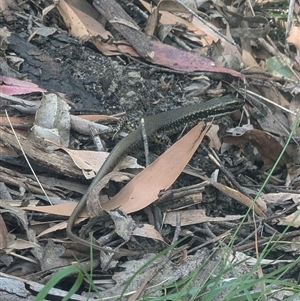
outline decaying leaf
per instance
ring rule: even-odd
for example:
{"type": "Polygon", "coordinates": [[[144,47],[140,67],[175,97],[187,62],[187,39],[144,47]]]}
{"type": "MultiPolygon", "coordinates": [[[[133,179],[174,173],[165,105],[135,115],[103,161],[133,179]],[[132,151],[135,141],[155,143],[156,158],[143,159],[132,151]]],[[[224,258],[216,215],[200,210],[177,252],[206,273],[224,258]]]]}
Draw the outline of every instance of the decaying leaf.
{"type": "MultiPolygon", "coordinates": [[[[238,146],[243,148],[245,144],[249,143],[257,149],[261,155],[264,161],[265,165],[271,165],[275,163],[283,149],[280,143],[270,134],[264,131],[255,129],[247,131],[242,135],[238,136],[228,136],[224,137],[224,141],[238,146]]],[[[279,165],[284,166],[289,162],[289,158],[287,154],[284,154],[282,158],[279,163],[279,165]]]]}

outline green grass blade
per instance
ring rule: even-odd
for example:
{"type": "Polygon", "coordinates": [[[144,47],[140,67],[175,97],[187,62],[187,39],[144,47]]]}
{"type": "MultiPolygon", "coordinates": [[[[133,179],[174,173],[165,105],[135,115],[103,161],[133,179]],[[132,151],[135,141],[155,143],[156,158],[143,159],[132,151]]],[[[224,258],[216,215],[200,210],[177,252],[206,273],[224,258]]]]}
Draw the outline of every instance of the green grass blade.
{"type": "Polygon", "coordinates": [[[73,274],[80,274],[81,272],[79,268],[75,266],[72,266],[64,268],[52,276],[50,280],[45,284],[43,288],[38,294],[35,298],[34,301],[43,301],[46,297],[50,290],[60,281],[66,277],[73,274]]]}

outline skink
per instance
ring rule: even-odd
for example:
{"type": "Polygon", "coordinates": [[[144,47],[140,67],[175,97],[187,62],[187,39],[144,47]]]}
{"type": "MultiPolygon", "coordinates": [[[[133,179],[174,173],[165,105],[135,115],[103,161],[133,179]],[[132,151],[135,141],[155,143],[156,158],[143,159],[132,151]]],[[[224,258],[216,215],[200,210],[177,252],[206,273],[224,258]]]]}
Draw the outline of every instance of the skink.
{"type": "MultiPolygon", "coordinates": [[[[212,99],[204,103],[196,104],[191,105],[156,114],[156,115],[145,117],[145,128],[148,139],[155,138],[156,133],[162,133],[168,135],[180,132],[185,126],[187,124],[191,127],[195,125],[202,120],[209,120],[216,117],[229,114],[239,109],[241,109],[244,104],[243,100],[228,95],[221,97],[212,99]]],[[[113,149],[95,177],[84,195],[75,208],[69,219],[67,227],[67,234],[70,239],[77,243],[90,247],[91,243],[75,235],[72,231],[73,226],[76,220],[85,207],[89,194],[100,180],[107,174],[112,171],[121,160],[132,150],[138,147],[142,142],[142,136],[141,125],[138,128],[120,141],[113,149]]],[[[92,248],[99,250],[115,253],[119,253],[118,251],[114,251],[103,247],[92,244],[92,248]]]]}

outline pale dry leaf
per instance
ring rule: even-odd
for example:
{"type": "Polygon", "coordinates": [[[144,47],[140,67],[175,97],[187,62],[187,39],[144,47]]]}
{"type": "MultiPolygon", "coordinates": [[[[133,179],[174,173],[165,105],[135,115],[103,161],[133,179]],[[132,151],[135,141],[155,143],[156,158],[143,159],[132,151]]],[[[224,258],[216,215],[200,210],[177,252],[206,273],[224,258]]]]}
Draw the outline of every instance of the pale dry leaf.
{"type": "MultiPolygon", "coordinates": [[[[210,45],[213,41],[217,41],[220,37],[210,29],[208,27],[204,26],[204,24],[195,18],[192,21],[192,23],[178,16],[176,16],[169,12],[165,11],[160,11],[161,15],[160,22],[161,23],[165,25],[170,24],[184,24],[192,34],[186,35],[184,35],[185,37],[194,41],[195,42],[201,43],[203,46],[210,45]]],[[[150,4],[145,1],[141,0],[139,0],[142,5],[149,11],[147,12],[151,12],[152,8],[150,4]]]]}
{"type": "Polygon", "coordinates": [[[27,241],[22,239],[14,238],[14,239],[10,241],[9,245],[6,247],[9,248],[17,250],[23,250],[31,248],[35,248],[39,247],[39,245],[32,242],[27,241]]]}
{"type": "Polygon", "coordinates": [[[281,192],[277,193],[273,193],[263,194],[257,199],[263,201],[264,203],[272,205],[276,205],[280,206],[285,205],[290,199],[295,204],[300,204],[300,195],[295,193],[286,193],[281,192]]]}
{"type": "MultiPolygon", "coordinates": [[[[58,223],[51,227],[43,231],[38,235],[37,234],[37,238],[39,238],[43,236],[54,232],[57,231],[66,229],[68,221],[67,223],[67,221],[63,221],[65,222],[58,223]]],[[[75,224],[78,224],[82,222],[88,218],[86,211],[85,211],[81,213],[80,212],[80,216],[86,215],[83,217],[77,218],[75,224]]],[[[71,210],[68,210],[69,214],[67,215],[70,216],[72,212],[72,207],[74,211],[74,206],[72,206],[71,210]]],[[[56,206],[51,206],[54,207],[56,206]]],[[[70,205],[69,203],[68,205],[70,205]]],[[[58,204],[57,206],[59,206],[58,204]]]]}
{"type": "Polygon", "coordinates": [[[5,223],[1,214],[0,215],[0,250],[6,248],[7,246],[7,239],[8,231],[5,223]]]}
{"type": "MultiPolygon", "coordinates": [[[[289,109],[293,112],[297,114],[299,117],[300,111],[300,93],[297,93],[293,98],[291,102],[288,105],[289,109]]],[[[289,114],[290,129],[291,127],[292,129],[292,124],[295,122],[297,122],[297,116],[295,115],[289,114]]],[[[294,135],[299,137],[300,135],[300,127],[298,126],[294,135]]]]}
{"type": "MultiPolygon", "coordinates": [[[[221,42],[224,47],[224,55],[231,55],[235,57],[238,61],[240,65],[242,62],[242,56],[238,48],[238,45],[233,45],[230,43],[222,41],[223,42],[221,42]]],[[[233,40],[232,36],[231,36],[229,24],[227,24],[226,29],[226,34],[227,38],[233,40]]]]}
{"type": "Polygon", "coordinates": [[[57,149],[57,144],[65,147],[69,145],[70,129],[71,127],[69,110],[70,108],[66,101],[55,93],[44,94],[41,103],[37,111],[36,110],[34,125],[28,135],[29,138],[44,146],[46,150],[52,150],[57,149]],[[47,143],[46,140],[49,140],[55,143],[47,143]]]}
{"type": "Polygon", "coordinates": [[[77,116],[77,117],[90,121],[94,122],[109,121],[114,121],[118,122],[119,120],[119,118],[113,116],[97,114],[92,114],[90,115],[83,115],[77,116]]]}
{"type": "MultiPolygon", "coordinates": [[[[295,188],[295,189],[300,188],[300,163],[295,163],[297,164],[288,164],[288,174],[287,174],[285,186],[287,187],[291,187],[290,185],[292,184],[292,187],[296,187],[295,188]]],[[[300,157],[299,155],[298,157],[300,157]]]]}
{"type": "Polygon", "coordinates": [[[159,14],[157,8],[155,8],[150,15],[147,20],[146,25],[144,32],[149,36],[153,36],[157,27],[157,26],[159,19],[159,14]]]}
{"type": "Polygon", "coordinates": [[[61,269],[61,268],[70,264],[70,259],[63,256],[65,253],[65,247],[61,244],[56,244],[52,239],[48,239],[47,242],[46,246],[44,247],[43,252],[38,253],[36,256],[39,261],[41,268],[42,271],[51,270],[56,268],[61,269]]]}
{"type": "Polygon", "coordinates": [[[292,26],[289,33],[287,40],[287,42],[294,45],[300,53],[300,27],[298,26],[292,26]]]}
{"type": "MultiPolygon", "coordinates": [[[[180,4],[175,1],[171,0],[164,0],[159,2],[158,7],[160,11],[174,12],[177,13],[187,13],[187,10],[180,4]]],[[[183,4],[184,4],[190,8],[193,9],[197,9],[196,4],[194,0],[181,0],[183,4]]]]}
{"type": "Polygon", "coordinates": [[[107,211],[107,212],[112,219],[115,225],[115,230],[118,235],[124,239],[127,243],[130,239],[133,231],[136,226],[134,221],[131,216],[129,216],[125,214],[120,210],[109,210],[111,211],[107,211]]]}
{"type": "Polygon", "coordinates": [[[53,27],[48,27],[44,26],[42,27],[33,27],[32,29],[34,33],[40,36],[47,37],[54,34],[57,30],[57,28],[53,27]]]}
{"type": "Polygon", "coordinates": [[[300,206],[297,207],[298,210],[295,212],[287,216],[277,218],[279,222],[278,225],[291,226],[297,228],[300,226],[300,206]]]}
{"type": "Polygon", "coordinates": [[[234,260],[231,262],[236,263],[244,262],[249,266],[254,266],[258,264],[258,263],[264,265],[276,265],[281,264],[279,263],[286,264],[292,262],[292,260],[283,260],[265,259],[259,259],[252,257],[249,256],[244,253],[240,252],[235,252],[234,256],[234,260]]]}
{"type": "MultiPolygon", "coordinates": [[[[103,298],[108,297],[108,298],[114,296],[114,300],[118,300],[118,293],[122,292],[125,286],[129,292],[132,292],[138,290],[149,276],[149,272],[155,268],[161,266],[161,258],[157,259],[151,264],[148,263],[155,258],[156,254],[145,254],[141,259],[137,260],[132,259],[132,260],[119,264],[120,269],[112,276],[115,283],[113,287],[107,290],[101,295],[103,298]],[[139,271],[138,277],[133,277],[131,276],[139,271]],[[142,268],[146,266],[148,268],[142,268]]],[[[151,281],[151,285],[155,286],[170,285],[186,276],[193,274],[195,270],[203,268],[204,263],[210,255],[206,249],[202,249],[192,255],[188,255],[185,260],[178,264],[174,263],[172,260],[168,260],[163,266],[163,269],[156,273],[151,281]]],[[[197,285],[202,286],[204,282],[207,278],[200,273],[198,273],[196,281],[197,281],[197,285]]],[[[211,263],[213,266],[217,266],[217,261],[222,262],[221,257],[211,263]]],[[[161,299],[165,301],[165,298],[161,299]]]]}
{"type": "Polygon", "coordinates": [[[252,52],[251,48],[249,44],[250,43],[249,41],[245,41],[245,39],[242,39],[242,43],[241,47],[242,51],[242,62],[245,68],[246,67],[251,68],[255,68],[255,70],[261,70],[262,73],[264,70],[260,68],[253,55],[252,52]]]}
{"type": "Polygon", "coordinates": [[[201,209],[195,209],[193,210],[183,210],[168,212],[167,213],[164,220],[164,224],[169,224],[173,226],[176,226],[176,219],[178,214],[180,214],[180,221],[181,221],[180,225],[183,226],[192,225],[207,222],[223,222],[234,221],[240,219],[244,217],[243,215],[231,215],[224,217],[215,217],[207,216],[205,210],[201,209]]]}
{"type": "Polygon", "coordinates": [[[213,149],[218,150],[220,149],[221,145],[220,139],[219,138],[217,134],[219,130],[219,126],[214,124],[213,124],[209,130],[206,135],[210,138],[210,145],[213,149]]]}
{"type": "Polygon", "coordinates": [[[88,179],[94,178],[98,171],[105,161],[109,154],[108,152],[85,151],[81,150],[76,150],[65,148],[61,148],[68,153],[77,167],[82,170],[83,173],[87,179],[88,179]]]}
{"type": "MultiPolygon", "coordinates": [[[[95,36],[100,36],[102,39],[107,40],[112,37],[110,33],[106,31],[102,24],[98,22],[92,17],[88,14],[79,9],[63,0],[60,0],[57,7],[64,21],[70,30],[71,35],[78,38],[82,39],[84,41],[88,40],[92,36],[97,37],[95,36]]],[[[88,6],[88,2],[84,2],[86,6],[88,6]]]]}
{"type": "Polygon", "coordinates": [[[50,12],[57,7],[56,6],[55,4],[54,4],[52,4],[46,7],[42,10],[42,18],[43,18],[50,12]]]}
{"type": "MultiPolygon", "coordinates": [[[[86,179],[90,179],[94,178],[101,167],[109,155],[109,152],[86,151],[82,150],[76,150],[65,148],[61,148],[68,153],[77,167],[81,169],[86,178],[86,179]]],[[[126,169],[140,169],[144,168],[141,165],[137,164],[137,160],[132,157],[128,156],[123,160],[116,166],[115,170],[126,169]]]]}
{"type": "Polygon", "coordinates": [[[144,224],[141,226],[135,227],[135,229],[133,231],[132,235],[137,236],[148,238],[161,241],[165,241],[164,240],[160,233],[155,229],[153,225],[148,224],[144,224]]]}

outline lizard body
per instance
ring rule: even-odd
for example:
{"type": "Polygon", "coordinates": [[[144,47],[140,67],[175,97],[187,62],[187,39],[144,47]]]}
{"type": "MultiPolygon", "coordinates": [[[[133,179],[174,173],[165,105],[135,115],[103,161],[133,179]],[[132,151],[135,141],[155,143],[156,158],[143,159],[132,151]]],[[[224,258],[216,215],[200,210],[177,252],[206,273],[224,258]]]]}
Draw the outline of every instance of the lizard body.
{"type": "MultiPolygon", "coordinates": [[[[208,120],[220,116],[229,114],[239,109],[241,109],[244,104],[243,100],[228,95],[219,98],[215,98],[203,103],[199,103],[179,108],[149,116],[145,118],[145,128],[148,139],[154,138],[157,133],[162,133],[167,135],[177,133],[184,128],[185,125],[193,126],[202,120],[208,120]]],[[[100,180],[107,174],[112,171],[121,160],[132,150],[138,147],[142,142],[142,135],[141,124],[137,129],[121,140],[113,149],[91,183],[86,192],[73,211],[69,219],[67,227],[67,235],[73,241],[86,246],[90,246],[90,242],[83,239],[75,235],[72,231],[73,226],[76,220],[85,207],[89,194],[100,180]]],[[[115,253],[119,253],[118,251],[114,251],[94,244],[91,246],[95,249],[115,253]]]]}

